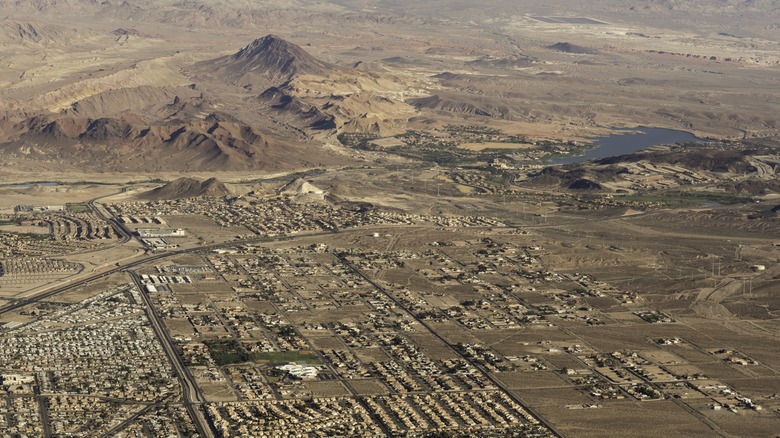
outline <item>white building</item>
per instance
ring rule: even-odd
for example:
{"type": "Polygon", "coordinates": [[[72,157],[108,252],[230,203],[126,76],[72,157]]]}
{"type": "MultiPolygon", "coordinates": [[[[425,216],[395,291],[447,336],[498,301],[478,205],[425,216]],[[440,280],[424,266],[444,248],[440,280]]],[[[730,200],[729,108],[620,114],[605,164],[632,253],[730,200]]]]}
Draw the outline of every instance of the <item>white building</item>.
{"type": "Polygon", "coordinates": [[[186,237],[186,230],[182,229],[169,229],[147,228],[137,229],[137,231],[140,237],[145,238],[182,237],[186,237]]]}

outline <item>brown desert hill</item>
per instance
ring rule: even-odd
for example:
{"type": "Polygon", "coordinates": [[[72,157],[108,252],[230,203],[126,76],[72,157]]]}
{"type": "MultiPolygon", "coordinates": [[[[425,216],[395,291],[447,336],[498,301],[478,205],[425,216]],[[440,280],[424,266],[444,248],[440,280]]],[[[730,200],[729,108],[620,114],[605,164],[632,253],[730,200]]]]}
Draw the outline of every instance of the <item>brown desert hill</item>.
{"type": "Polygon", "coordinates": [[[417,84],[390,74],[382,74],[338,67],[316,59],[301,48],[273,35],[268,35],[253,42],[234,54],[195,64],[188,69],[187,74],[205,88],[218,89],[228,84],[232,93],[245,94],[247,101],[261,105],[259,111],[272,116],[275,123],[281,123],[304,135],[318,136],[341,131],[391,134],[405,132],[405,124],[410,117],[417,115],[415,108],[405,102],[403,95],[419,95],[419,91],[410,92],[417,84]],[[263,90],[258,94],[251,94],[256,90],[263,90]]]}
{"type": "Polygon", "coordinates": [[[410,99],[408,103],[419,109],[430,109],[443,112],[491,117],[500,117],[504,116],[500,109],[490,107],[489,104],[481,105],[484,102],[478,102],[470,101],[440,94],[420,98],[410,99]]]}
{"type": "Polygon", "coordinates": [[[170,200],[201,197],[220,197],[229,196],[233,194],[231,190],[226,185],[216,178],[212,178],[205,180],[199,180],[187,177],[182,177],[152,190],[139,194],[137,197],[144,200],[170,200]]]}
{"type": "MultiPolygon", "coordinates": [[[[455,92],[448,90],[438,90],[435,94],[425,97],[410,99],[407,102],[419,110],[431,110],[441,113],[461,114],[511,120],[521,119],[527,116],[528,109],[505,97],[488,97],[455,92]]],[[[517,91],[506,91],[507,96],[517,91]]]]}
{"type": "Polygon", "coordinates": [[[760,194],[777,193],[780,187],[775,171],[771,170],[773,165],[766,157],[759,157],[759,152],[748,150],[740,151],[709,149],[700,149],[688,150],[679,147],[678,149],[655,151],[651,150],[560,166],[548,166],[533,174],[526,183],[529,187],[560,187],[575,190],[604,190],[603,184],[621,180],[623,176],[632,173],[628,167],[637,164],[659,166],[675,166],[693,171],[714,174],[740,176],[741,180],[732,180],[718,185],[724,190],[731,193],[756,195],[760,194]]]}
{"type": "Polygon", "coordinates": [[[287,0],[283,2],[219,0],[100,0],[29,0],[25,2],[14,0],[0,0],[0,11],[4,2],[29,3],[34,1],[58,3],[60,11],[68,12],[78,6],[82,16],[93,14],[97,20],[109,20],[120,23],[134,22],[151,23],[158,23],[171,27],[178,27],[190,29],[196,28],[240,30],[265,29],[276,24],[286,27],[304,26],[310,28],[317,26],[324,28],[332,28],[342,25],[362,26],[383,25],[400,25],[423,26],[429,21],[419,17],[383,12],[379,10],[369,11],[355,10],[333,1],[299,0],[287,0]],[[68,8],[63,7],[67,1],[79,3],[68,8]]]}
{"type": "MultiPolygon", "coordinates": [[[[257,97],[256,101],[264,105],[277,119],[286,121],[300,128],[309,129],[311,133],[320,132],[327,134],[335,132],[359,132],[380,135],[392,135],[405,132],[406,121],[416,114],[416,110],[405,102],[383,95],[385,93],[370,88],[378,81],[367,75],[348,75],[339,77],[331,76],[325,82],[316,80],[309,82],[294,79],[291,84],[282,88],[272,87],[257,97]]],[[[398,88],[398,84],[391,84],[390,92],[398,88]]]]}
{"type": "Polygon", "coordinates": [[[283,84],[300,75],[308,75],[325,76],[338,68],[314,57],[300,47],[274,35],[268,35],[254,41],[234,54],[196,64],[193,70],[234,83],[252,83],[253,85],[259,81],[264,87],[283,84]]]}
{"type": "Polygon", "coordinates": [[[612,165],[620,163],[627,163],[645,161],[656,164],[669,164],[678,165],[689,169],[723,173],[728,172],[743,174],[756,172],[756,168],[747,159],[753,155],[757,155],[755,151],[746,150],[742,151],[720,150],[674,150],[660,153],[652,152],[641,152],[604,158],[594,161],[600,165],[612,165]]]}
{"type": "Polygon", "coordinates": [[[197,105],[196,110],[201,113],[210,111],[214,107],[203,100],[200,91],[196,91],[189,87],[172,87],[140,86],[132,88],[121,88],[111,89],[76,101],[63,111],[64,114],[91,118],[108,117],[115,117],[130,112],[141,115],[145,119],[153,120],[167,117],[187,106],[197,105]]]}
{"type": "MultiPolygon", "coordinates": [[[[149,86],[109,89],[78,100],[58,112],[39,110],[8,112],[0,118],[0,160],[22,160],[49,167],[72,166],[85,170],[108,171],[244,171],[248,170],[283,171],[343,162],[344,158],[286,130],[274,126],[252,113],[243,114],[240,118],[227,110],[220,110],[221,102],[213,96],[206,97],[195,85],[187,86],[149,86]]],[[[300,107],[309,125],[327,124],[328,118],[317,113],[310,107],[300,107]]]]}
{"type": "Polygon", "coordinates": [[[413,85],[392,75],[383,75],[338,67],[317,59],[298,46],[273,35],[268,35],[255,41],[232,55],[198,63],[191,67],[190,74],[198,80],[216,88],[225,83],[241,87],[243,92],[259,89],[264,91],[250,99],[262,105],[276,120],[294,127],[300,131],[304,129],[329,132],[334,131],[365,132],[389,134],[405,132],[406,128],[401,126],[412,116],[416,115],[416,110],[397,96],[409,93],[413,85]]]}
{"type": "MultiPolygon", "coordinates": [[[[774,193],[780,193],[780,179],[775,178],[767,180],[765,179],[750,178],[740,181],[727,181],[720,184],[719,187],[730,193],[742,195],[749,195],[753,196],[760,195],[766,195],[774,193]]],[[[779,212],[780,208],[778,208],[772,212],[779,212]]]]}
{"type": "Polygon", "coordinates": [[[503,57],[499,58],[488,56],[483,56],[475,60],[466,62],[467,66],[495,69],[503,69],[501,70],[527,67],[533,65],[539,61],[537,59],[521,54],[511,57],[503,57]]]}
{"type": "Polygon", "coordinates": [[[265,102],[270,105],[270,109],[275,111],[279,116],[289,119],[292,123],[312,129],[317,130],[329,130],[336,129],[335,117],[320,110],[317,106],[305,102],[289,93],[289,90],[277,87],[270,87],[258,96],[258,100],[265,102]]]}
{"type": "Polygon", "coordinates": [[[572,54],[595,54],[598,52],[596,50],[566,42],[559,42],[545,47],[555,51],[572,54]]]}
{"type": "Polygon", "coordinates": [[[323,194],[324,190],[301,178],[300,177],[283,187],[282,194],[293,195],[318,194],[323,194]]]}
{"type": "MultiPolygon", "coordinates": [[[[270,142],[264,134],[228,114],[213,112],[201,118],[173,118],[146,125],[139,117],[129,114],[94,119],[78,116],[40,116],[31,118],[16,126],[21,133],[17,139],[0,146],[0,151],[11,156],[25,155],[29,158],[63,160],[93,168],[118,169],[121,164],[145,162],[144,169],[153,170],[165,168],[175,170],[243,170],[268,166],[283,166],[284,160],[277,160],[276,155],[284,155],[285,151],[271,151],[270,142]]],[[[292,161],[297,153],[293,153],[286,161],[292,161]]]]}
{"type": "Polygon", "coordinates": [[[77,29],[31,21],[19,21],[3,17],[0,21],[0,41],[5,49],[16,46],[27,47],[65,47],[89,41],[109,40],[109,35],[102,35],[89,30],[77,29]]]}
{"type": "Polygon", "coordinates": [[[586,190],[599,191],[603,189],[602,183],[616,180],[620,175],[629,172],[626,168],[615,166],[607,166],[603,168],[595,169],[587,168],[581,165],[576,165],[567,167],[551,166],[544,168],[531,177],[526,184],[531,187],[560,187],[575,190],[586,190]]]}

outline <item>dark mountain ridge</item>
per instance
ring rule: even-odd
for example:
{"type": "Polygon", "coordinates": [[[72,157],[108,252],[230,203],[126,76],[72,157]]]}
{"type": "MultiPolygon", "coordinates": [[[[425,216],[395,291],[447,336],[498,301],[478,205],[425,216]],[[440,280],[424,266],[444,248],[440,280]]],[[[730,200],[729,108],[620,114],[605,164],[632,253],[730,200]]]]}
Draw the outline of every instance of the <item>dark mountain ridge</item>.
{"type": "Polygon", "coordinates": [[[234,83],[254,83],[259,82],[266,88],[275,85],[282,85],[303,74],[325,76],[339,67],[320,61],[300,47],[274,35],[267,35],[255,40],[234,54],[199,63],[195,67],[196,71],[234,83]]]}

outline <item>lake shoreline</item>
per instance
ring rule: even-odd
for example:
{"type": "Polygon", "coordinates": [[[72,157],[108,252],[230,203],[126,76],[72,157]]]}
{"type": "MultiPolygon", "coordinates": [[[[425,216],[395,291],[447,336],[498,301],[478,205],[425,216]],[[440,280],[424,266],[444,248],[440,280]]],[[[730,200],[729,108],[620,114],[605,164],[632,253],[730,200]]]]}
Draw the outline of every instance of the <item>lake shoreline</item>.
{"type": "Polygon", "coordinates": [[[673,145],[679,143],[691,142],[702,143],[704,140],[687,131],[643,126],[632,128],[620,128],[614,129],[612,134],[606,136],[594,138],[591,144],[593,147],[587,149],[584,154],[559,158],[550,161],[547,165],[559,165],[574,164],[595,159],[605,158],[633,153],[650,147],[664,145],[673,145]]]}

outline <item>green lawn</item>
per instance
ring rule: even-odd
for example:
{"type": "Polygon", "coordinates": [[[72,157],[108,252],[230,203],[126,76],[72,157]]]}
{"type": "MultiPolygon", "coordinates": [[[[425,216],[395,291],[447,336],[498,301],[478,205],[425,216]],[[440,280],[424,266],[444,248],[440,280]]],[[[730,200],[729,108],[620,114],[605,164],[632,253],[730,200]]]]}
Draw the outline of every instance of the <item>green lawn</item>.
{"type": "Polygon", "coordinates": [[[240,342],[234,340],[212,340],[203,342],[208,346],[211,355],[215,362],[220,366],[249,362],[259,362],[282,363],[294,362],[304,364],[321,364],[319,358],[312,352],[300,352],[296,351],[278,352],[250,353],[240,342]]]}

